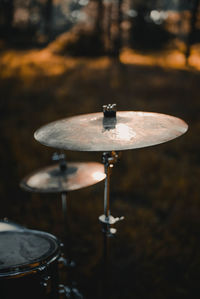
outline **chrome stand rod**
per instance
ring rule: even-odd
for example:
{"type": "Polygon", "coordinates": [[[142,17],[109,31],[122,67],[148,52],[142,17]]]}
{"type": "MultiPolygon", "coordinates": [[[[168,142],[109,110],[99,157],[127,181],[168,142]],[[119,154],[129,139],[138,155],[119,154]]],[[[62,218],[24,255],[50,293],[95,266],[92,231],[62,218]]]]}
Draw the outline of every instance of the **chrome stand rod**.
{"type": "Polygon", "coordinates": [[[62,204],[62,208],[63,216],[64,224],[66,224],[67,220],[67,194],[66,192],[62,192],[61,195],[62,204]]]}
{"type": "Polygon", "coordinates": [[[114,151],[110,152],[104,152],[103,155],[103,162],[105,170],[106,178],[105,177],[104,194],[104,214],[100,216],[99,215],[99,219],[102,224],[102,230],[107,236],[111,236],[112,234],[116,233],[116,229],[115,228],[111,228],[109,227],[119,221],[124,219],[124,217],[113,217],[110,212],[110,184],[111,170],[116,162],[117,162],[118,156],[114,151]]]}
{"type": "Polygon", "coordinates": [[[107,219],[109,218],[110,214],[110,184],[111,168],[111,164],[110,166],[107,162],[105,165],[105,172],[106,176],[105,180],[104,195],[104,214],[107,219]]]}
{"type": "Polygon", "coordinates": [[[62,210],[63,228],[62,234],[64,246],[65,250],[64,250],[66,255],[69,256],[70,251],[69,247],[70,241],[70,231],[67,212],[68,212],[67,205],[67,192],[62,192],[61,195],[62,210]],[[66,248],[65,246],[66,244],[66,248]]]}

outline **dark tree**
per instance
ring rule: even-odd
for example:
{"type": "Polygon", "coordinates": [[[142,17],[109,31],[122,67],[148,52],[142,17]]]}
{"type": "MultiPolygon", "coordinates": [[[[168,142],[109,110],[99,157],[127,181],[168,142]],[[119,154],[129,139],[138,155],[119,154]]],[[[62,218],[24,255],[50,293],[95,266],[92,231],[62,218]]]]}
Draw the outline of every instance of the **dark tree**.
{"type": "Polygon", "coordinates": [[[122,8],[123,0],[118,0],[117,5],[117,18],[116,22],[117,26],[117,34],[115,38],[114,37],[113,46],[113,53],[115,57],[119,58],[120,52],[122,45],[122,30],[121,25],[123,16],[122,12],[122,8]]]}
{"type": "Polygon", "coordinates": [[[14,1],[12,0],[0,0],[0,7],[1,11],[0,12],[0,16],[1,20],[0,20],[2,32],[5,36],[5,37],[9,37],[9,36],[11,33],[13,24],[14,6],[14,1]]]}
{"type": "Polygon", "coordinates": [[[52,0],[47,0],[46,3],[44,10],[44,14],[45,26],[45,33],[48,39],[50,39],[51,32],[52,30],[51,31],[52,23],[52,11],[53,5],[52,0]]]}
{"type": "Polygon", "coordinates": [[[102,36],[103,32],[103,21],[104,9],[103,0],[97,0],[97,14],[95,24],[95,33],[100,36],[102,36]]]}
{"type": "Polygon", "coordinates": [[[186,42],[186,52],[185,50],[186,65],[188,65],[188,62],[191,51],[191,46],[195,41],[196,25],[197,21],[198,11],[200,1],[198,0],[193,0],[193,4],[191,10],[190,28],[186,42]]]}
{"type": "Polygon", "coordinates": [[[132,11],[135,12],[133,16],[130,21],[131,22],[130,37],[130,46],[136,49],[143,50],[159,50],[163,48],[166,44],[173,36],[173,35],[168,32],[165,27],[165,23],[162,19],[160,22],[156,21],[151,18],[151,10],[158,10],[160,6],[160,1],[156,0],[155,1],[132,1],[132,11]]]}

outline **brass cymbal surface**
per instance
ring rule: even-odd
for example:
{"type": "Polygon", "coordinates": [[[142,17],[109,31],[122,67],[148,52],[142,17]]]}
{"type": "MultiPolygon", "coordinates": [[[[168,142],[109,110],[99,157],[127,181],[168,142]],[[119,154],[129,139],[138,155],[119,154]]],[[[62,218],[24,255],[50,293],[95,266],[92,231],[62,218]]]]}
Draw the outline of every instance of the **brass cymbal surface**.
{"type": "Polygon", "coordinates": [[[64,192],[76,190],[93,185],[105,179],[104,169],[104,165],[100,163],[94,162],[68,162],[66,170],[61,170],[59,164],[57,164],[40,169],[34,172],[23,179],[19,186],[27,191],[33,192],[50,193],[64,192]]]}
{"type": "Polygon", "coordinates": [[[84,114],[67,118],[52,122],[39,128],[34,134],[34,138],[42,144],[48,146],[65,150],[84,151],[119,151],[146,147],[163,143],[178,137],[185,133],[188,129],[188,125],[181,119],[176,117],[160,113],[136,111],[117,111],[116,117],[107,118],[101,113],[84,114]]]}

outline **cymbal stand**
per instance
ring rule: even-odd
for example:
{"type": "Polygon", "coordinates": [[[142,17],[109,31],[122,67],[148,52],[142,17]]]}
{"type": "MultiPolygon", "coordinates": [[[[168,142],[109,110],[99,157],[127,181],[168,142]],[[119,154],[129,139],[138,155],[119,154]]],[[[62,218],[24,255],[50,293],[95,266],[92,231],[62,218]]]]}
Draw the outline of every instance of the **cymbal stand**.
{"type": "MultiPolygon", "coordinates": [[[[99,219],[102,224],[102,230],[104,233],[106,237],[112,236],[112,235],[116,233],[116,229],[114,228],[110,228],[110,225],[112,225],[119,221],[124,219],[124,217],[118,217],[114,218],[110,213],[110,182],[111,170],[116,162],[118,161],[118,154],[114,151],[110,151],[112,152],[104,152],[102,156],[102,163],[103,161],[106,176],[105,180],[104,197],[104,214],[99,217],[99,219]]],[[[113,129],[115,129],[117,121],[116,114],[116,104],[109,104],[107,105],[103,105],[103,115],[104,113],[103,122],[103,127],[105,131],[109,131],[113,129]]]]}
{"type": "MultiPolygon", "coordinates": [[[[64,231],[63,234],[64,243],[69,244],[70,244],[70,230],[69,223],[67,215],[67,199],[68,193],[66,192],[62,192],[61,195],[62,208],[63,220],[64,225],[63,226],[64,231]]],[[[67,268],[74,267],[75,267],[75,263],[74,261],[70,259],[70,252],[68,244],[66,247],[66,249],[64,244],[62,244],[62,245],[65,249],[66,253],[68,257],[67,259],[63,257],[60,258],[60,262],[62,262],[67,268]]]]}
{"type": "MultiPolygon", "coordinates": [[[[68,219],[67,214],[67,198],[68,194],[66,191],[62,191],[61,194],[62,213],[63,219],[63,231],[62,235],[64,240],[64,243],[70,243],[69,239],[70,231],[68,219]]],[[[54,161],[58,161],[59,163],[59,165],[60,171],[64,173],[67,169],[67,165],[65,157],[65,154],[61,153],[62,154],[54,153],[52,157],[53,162],[54,161]]],[[[62,257],[61,260],[65,266],[70,267],[71,265],[71,264],[70,260],[68,260],[62,257]]],[[[67,247],[68,254],[69,256],[69,247],[67,247]]],[[[61,182],[59,182],[61,188],[61,182]]],[[[64,247],[64,244],[61,245],[64,247]]]]}
{"type": "MultiPolygon", "coordinates": [[[[75,263],[70,257],[70,252],[69,248],[70,240],[70,230],[69,223],[67,215],[67,200],[68,192],[64,191],[62,192],[61,193],[62,211],[63,217],[63,221],[64,225],[63,226],[64,231],[63,233],[64,243],[66,242],[67,246],[66,244],[65,253],[67,254],[67,258],[66,259],[63,255],[59,258],[59,262],[65,266],[69,271],[73,268],[75,267],[75,263]]],[[[74,283],[71,278],[71,273],[69,273],[69,278],[70,284],[71,285],[67,286],[63,284],[59,284],[59,292],[62,296],[62,294],[67,298],[72,298],[83,299],[83,297],[79,290],[73,286],[74,283]]],[[[61,171],[66,171],[67,167],[66,159],[65,158],[65,154],[60,154],[54,153],[52,157],[53,162],[54,161],[59,161],[60,172],[61,171]]],[[[63,247],[65,247],[65,244],[62,244],[63,247]]]]}
{"type": "Polygon", "coordinates": [[[111,224],[112,225],[119,221],[124,219],[124,217],[113,217],[110,212],[110,182],[111,172],[114,165],[117,161],[118,159],[118,155],[116,152],[112,151],[113,152],[104,152],[102,156],[102,160],[104,165],[106,177],[105,179],[104,194],[104,214],[100,216],[99,217],[99,221],[100,221],[102,225],[103,239],[103,262],[102,267],[103,265],[102,271],[103,269],[102,280],[102,289],[103,293],[102,297],[105,299],[108,297],[109,299],[109,287],[108,283],[109,279],[108,274],[108,238],[112,237],[116,232],[116,228],[111,227],[111,224]]]}
{"type": "MultiPolygon", "coordinates": [[[[102,276],[103,280],[102,281],[103,285],[102,287],[103,295],[102,297],[106,299],[109,295],[108,274],[108,238],[112,237],[116,232],[117,230],[110,226],[117,222],[124,219],[124,217],[113,217],[110,212],[110,182],[111,172],[114,165],[118,160],[118,154],[114,151],[106,151],[108,152],[103,152],[102,157],[102,161],[104,165],[105,174],[106,174],[104,189],[104,214],[98,217],[102,225],[103,239],[103,272],[102,276]]],[[[109,104],[107,105],[103,105],[103,115],[104,113],[103,122],[103,131],[109,131],[115,129],[117,121],[116,114],[116,104],[109,104]]]]}
{"type": "Polygon", "coordinates": [[[99,219],[102,224],[102,232],[106,235],[104,236],[109,237],[116,233],[117,229],[109,227],[119,221],[124,219],[124,216],[118,217],[113,217],[110,212],[110,184],[111,170],[114,166],[118,159],[118,155],[116,152],[112,151],[113,152],[104,152],[102,156],[102,163],[103,161],[106,176],[105,180],[104,191],[104,214],[100,216],[99,215],[99,219]]]}

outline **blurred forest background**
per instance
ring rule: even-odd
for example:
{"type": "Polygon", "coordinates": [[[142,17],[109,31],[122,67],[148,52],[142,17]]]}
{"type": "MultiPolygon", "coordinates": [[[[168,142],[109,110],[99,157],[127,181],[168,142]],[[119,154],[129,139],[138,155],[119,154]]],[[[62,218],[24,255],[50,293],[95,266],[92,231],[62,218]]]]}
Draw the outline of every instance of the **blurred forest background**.
{"type": "MultiPolygon", "coordinates": [[[[83,113],[101,112],[103,104],[116,103],[118,110],[137,110],[170,114],[184,119],[189,124],[189,131],[179,138],[161,145],[137,150],[122,151],[119,163],[113,168],[111,180],[111,211],[113,216],[125,216],[125,219],[116,225],[118,232],[109,242],[109,269],[105,297],[103,293],[102,272],[102,235],[98,218],[103,212],[103,182],[93,186],[69,193],[69,216],[72,235],[70,245],[72,256],[76,263],[74,278],[84,298],[138,299],[143,298],[199,298],[200,288],[200,183],[199,133],[200,129],[199,111],[200,107],[199,93],[200,77],[200,0],[10,0],[0,0],[0,139],[1,143],[0,218],[7,217],[12,221],[27,227],[53,233],[60,238],[63,228],[60,194],[32,194],[20,189],[19,183],[28,174],[53,163],[51,158],[56,149],[48,148],[35,141],[33,135],[36,129],[45,124],[55,120],[83,113]]],[[[101,153],[67,151],[66,156],[69,161],[101,161],[101,153]]]]}

